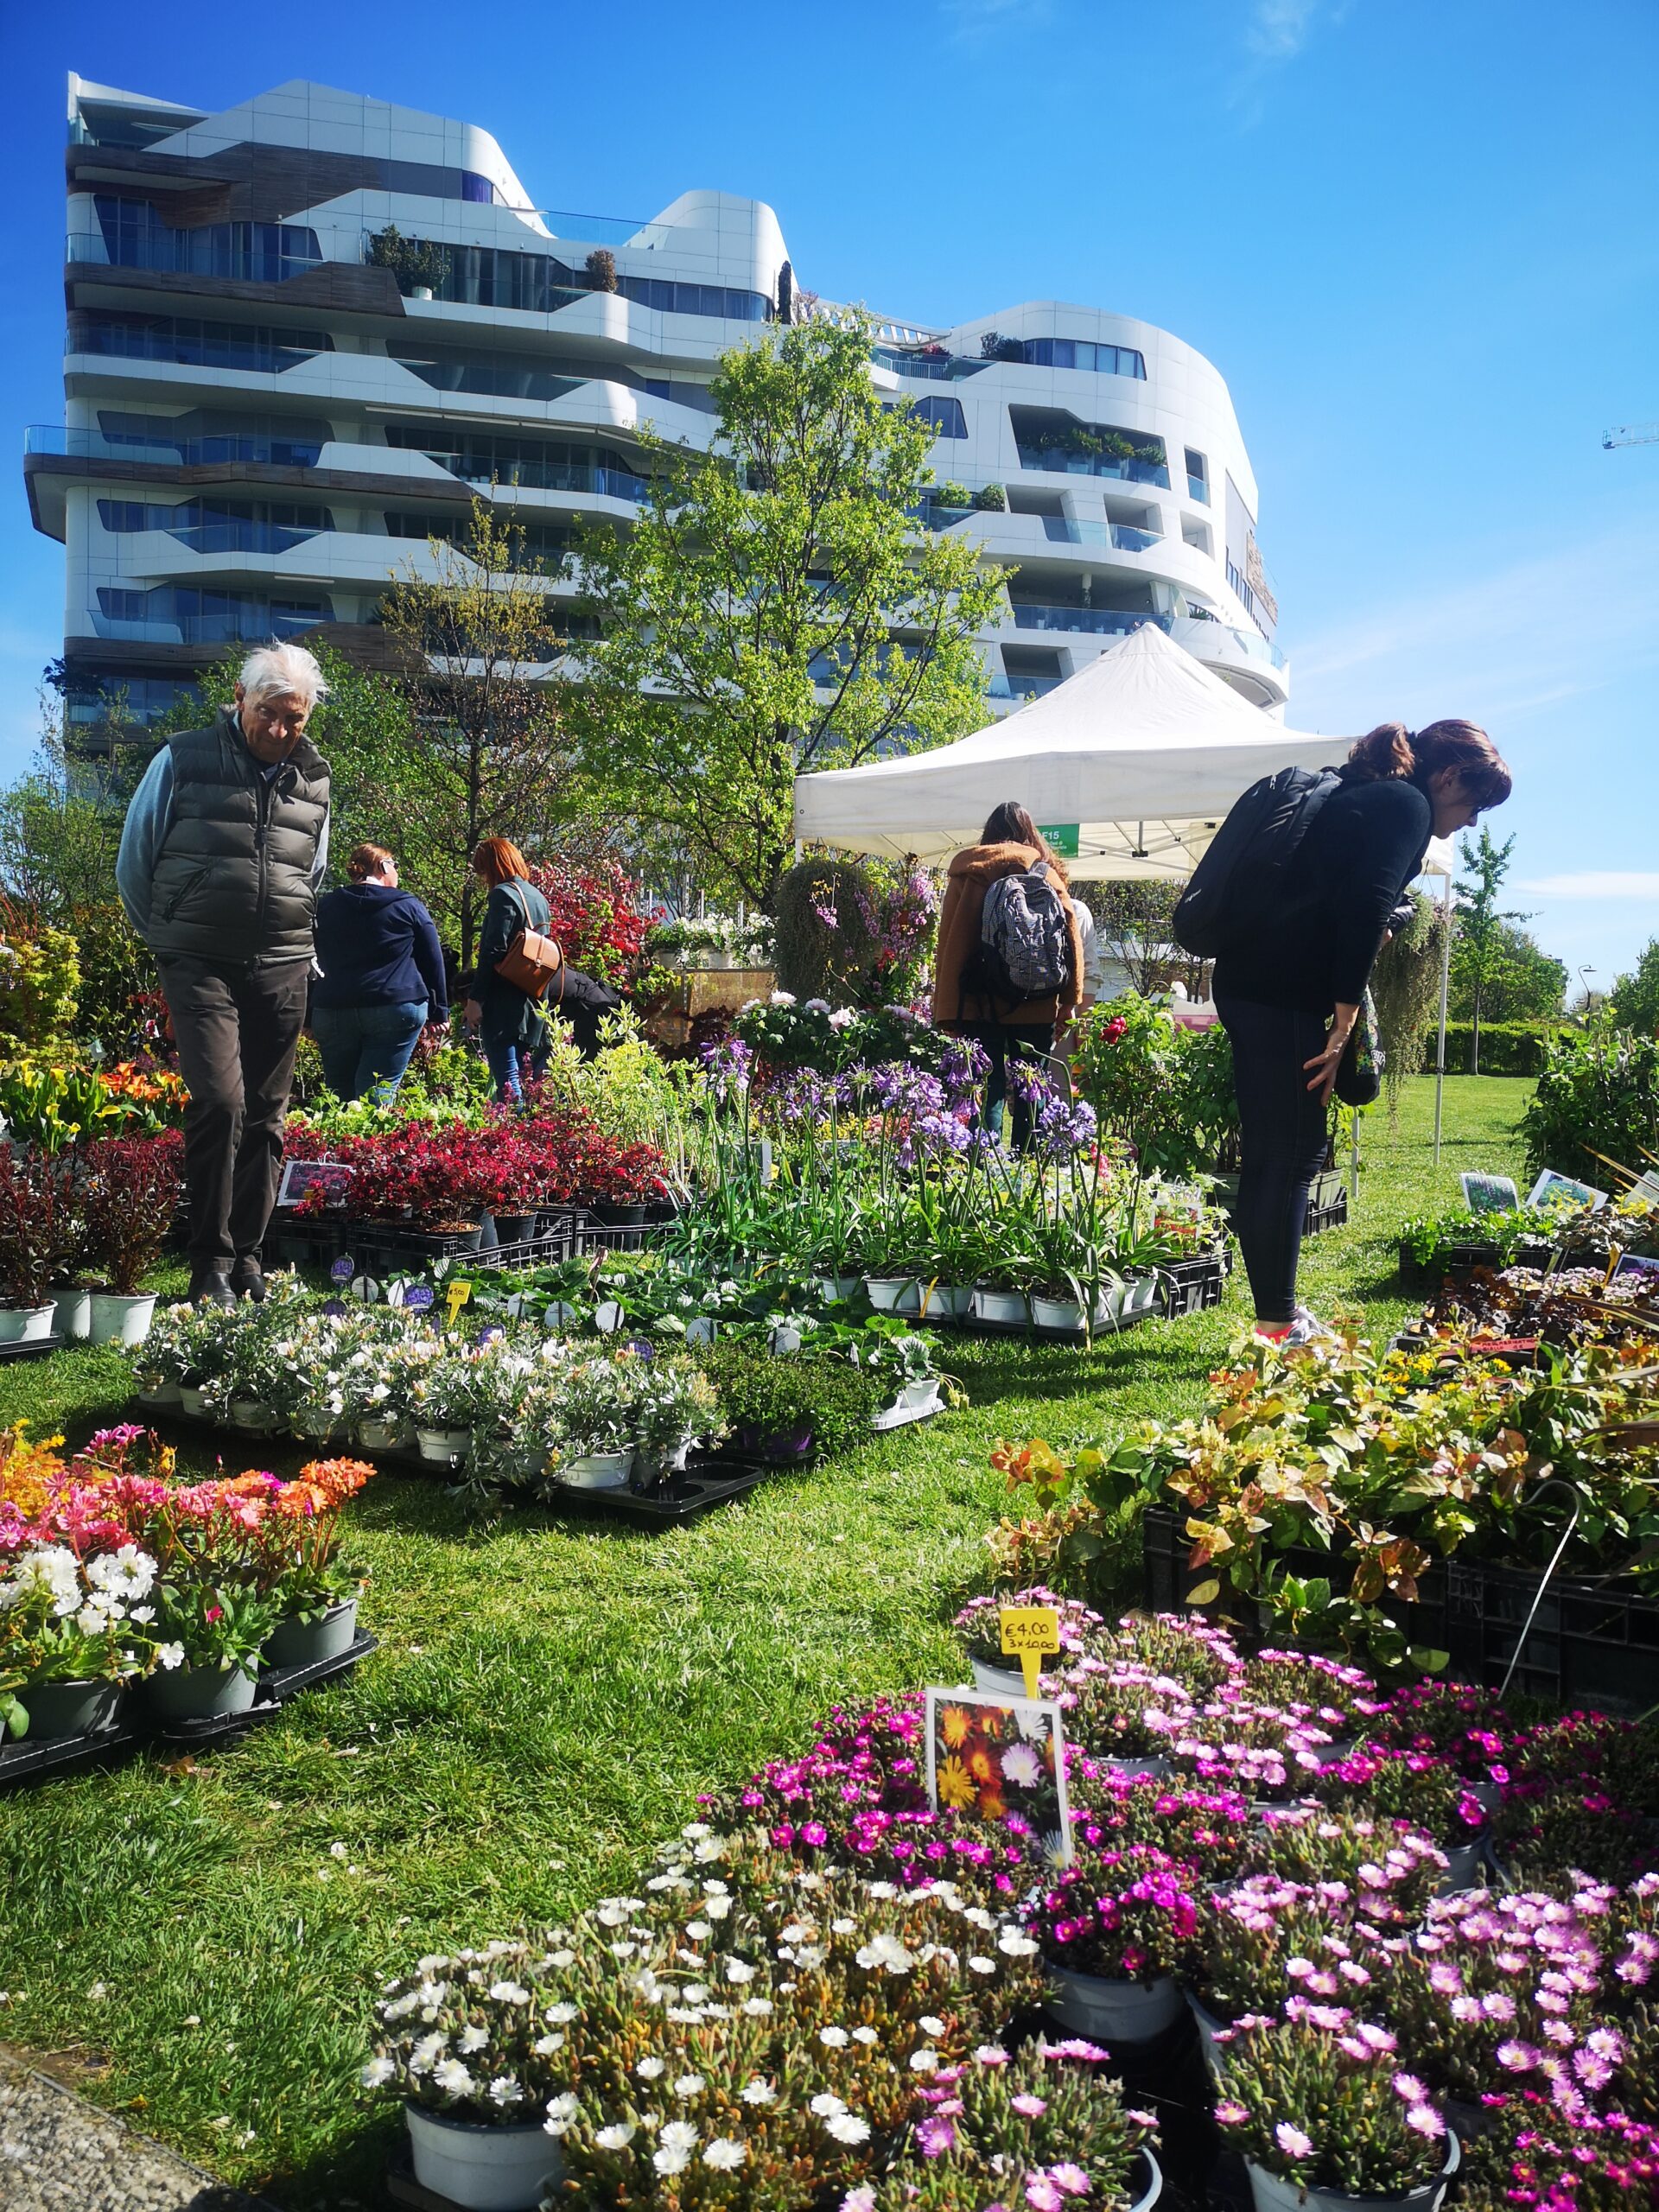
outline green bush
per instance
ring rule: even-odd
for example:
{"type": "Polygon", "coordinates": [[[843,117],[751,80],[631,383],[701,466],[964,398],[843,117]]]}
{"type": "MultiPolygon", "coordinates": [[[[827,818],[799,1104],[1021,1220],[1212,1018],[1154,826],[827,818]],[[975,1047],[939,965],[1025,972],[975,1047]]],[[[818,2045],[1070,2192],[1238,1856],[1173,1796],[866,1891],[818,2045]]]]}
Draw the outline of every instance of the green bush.
{"type": "Polygon", "coordinates": [[[1202,1173],[1226,1174],[1237,1170],[1238,1126],[1230,1041],[1219,1023],[1204,1030],[1178,1027],[1166,1008],[1132,992],[1094,1007],[1078,1027],[1072,1067],[1079,1092],[1094,1106],[1103,1130],[1134,1145],[1142,1166],[1175,1178],[1202,1173]]]}
{"type": "Polygon", "coordinates": [[[1595,1015],[1582,1029],[1563,1033],[1546,1045],[1543,1068],[1521,1124],[1533,1173],[1553,1167],[1563,1174],[1599,1181],[1594,1154],[1640,1173],[1659,1154],[1659,1039],[1620,1029],[1611,1014],[1595,1015]]]}
{"type": "Polygon", "coordinates": [[[850,1449],[868,1437],[879,1406],[877,1391],[864,1373],[837,1356],[804,1353],[780,1357],[750,1344],[717,1342],[698,1356],[718,1392],[724,1416],[733,1431],[751,1427],[765,1437],[810,1428],[818,1454],[831,1457],[850,1449]]]}
{"type": "MultiPolygon", "coordinates": [[[[1534,1077],[1542,1072],[1551,1042],[1563,1032],[1559,1024],[1481,1024],[1478,1071],[1483,1075],[1534,1077]]],[[[1472,1055],[1472,1026],[1465,1020],[1447,1022],[1446,1071],[1451,1075],[1469,1071],[1472,1055]]],[[[1423,1065],[1432,1071],[1435,1065],[1438,1039],[1438,1027],[1430,1028],[1426,1034],[1423,1065]]]]}

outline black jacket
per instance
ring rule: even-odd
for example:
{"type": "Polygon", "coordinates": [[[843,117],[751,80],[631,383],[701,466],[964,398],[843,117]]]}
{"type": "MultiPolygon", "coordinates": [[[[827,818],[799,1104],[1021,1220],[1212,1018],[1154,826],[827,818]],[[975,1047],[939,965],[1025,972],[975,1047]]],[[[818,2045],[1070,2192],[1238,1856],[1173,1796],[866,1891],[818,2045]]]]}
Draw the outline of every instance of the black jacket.
{"type": "Polygon", "coordinates": [[[1351,780],[1327,800],[1309,828],[1289,874],[1282,906],[1216,960],[1214,995],[1328,1014],[1336,1003],[1358,1004],[1363,995],[1392,913],[1405,888],[1420,872],[1432,832],[1432,807],[1424,791],[1402,779],[1351,780]]]}
{"type": "Polygon", "coordinates": [[[427,1001],[429,1022],[445,1021],[448,1007],[442,953],[435,927],[423,901],[399,887],[361,881],[329,892],[317,905],[315,953],[321,973],[312,986],[313,1005],[342,1007],[427,1001]]]}

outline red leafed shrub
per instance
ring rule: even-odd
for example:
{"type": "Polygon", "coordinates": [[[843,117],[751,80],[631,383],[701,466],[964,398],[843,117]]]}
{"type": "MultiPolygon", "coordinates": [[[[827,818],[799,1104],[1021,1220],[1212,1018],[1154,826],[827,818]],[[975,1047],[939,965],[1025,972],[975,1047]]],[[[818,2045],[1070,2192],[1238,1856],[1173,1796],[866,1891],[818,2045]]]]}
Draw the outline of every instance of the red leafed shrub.
{"type": "Polygon", "coordinates": [[[548,901],[551,916],[550,934],[561,944],[569,963],[579,970],[613,986],[624,980],[630,964],[642,950],[652,918],[639,907],[639,888],[618,861],[602,857],[586,861],[532,867],[530,879],[548,901]]]}
{"type": "Polygon", "coordinates": [[[119,1294],[136,1294],[143,1278],[158,1261],[181,1194],[183,1138],[175,1128],[153,1136],[109,1139],[83,1150],[78,1198],[89,1265],[103,1272],[110,1289],[119,1294]]]}
{"type": "MultiPolygon", "coordinates": [[[[389,1135],[340,1140],[325,1149],[354,1171],[344,1210],[349,1218],[368,1221],[409,1219],[423,1227],[476,1219],[482,1211],[524,1212],[542,1205],[594,1198],[637,1203],[660,1194],[665,1163],[653,1147],[619,1145],[575,1114],[525,1116],[504,1109],[482,1130],[412,1122],[389,1135]]],[[[326,1204],[321,1193],[309,1193],[295,1211],[301,1214],[321,1212],[326,1204]]],[[[299,1157],[318,1150],[297,1131],[299,1157]]]]}

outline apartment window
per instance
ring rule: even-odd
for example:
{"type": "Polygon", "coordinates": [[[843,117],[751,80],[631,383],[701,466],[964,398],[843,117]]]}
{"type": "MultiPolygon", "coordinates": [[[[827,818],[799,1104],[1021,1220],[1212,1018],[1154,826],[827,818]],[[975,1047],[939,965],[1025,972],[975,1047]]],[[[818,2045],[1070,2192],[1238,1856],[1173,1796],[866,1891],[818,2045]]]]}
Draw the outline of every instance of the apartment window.
{"type": "Polygon", "coordinates": [[[638,304],[661,311],[746,321],[761,321],[768,319],[772,304],[763,294],[728,288],[619,276],[617,289],[621,295],[638,304]]]}
{"type": "Polygon", "coordinates": [[[512,356],[448,353],[426,346],[396,341],[388,346],[389,356],[436,390],[549,403],[575,389],[583,378],[561,375],[545,366],[512,356]]]}
{"type": "Polygon", "coordinates": [[[99,194],[94,197],[94,208],[110,263],[120,265],[251,281],[281,282],[321,263],[322,257],[315,232],[304,226],[240,222],[174,229],[153,203],[99,194]]]}
{"type": "Polygon", "coordinates": [[[71,677],[66,696],[67,721],[72,727],[96,727],[115,720],[121,728],[143,728],[160,719],[182,700],[199,704],[200,694],[195,683],[175,679],[107,672],[93,677],[71,677]]]}
{"type": "Polygon", "coordinates": [[[543,440],[472,431],[439,423],[415,421],[387,424],[387,445],[401,449],[422,451],[467,481],[493,481],[530,488],[586,492],[638,500],[648,496],[648,485],[632,471],[635,464],[616,449],[558,440],[543,440]]]}
{"type": "Polygon", "coordinates": [[[917,418],[928,422],[933,426],[936,437],[965,439],[969,434],[961,402],[953,398],[929,396],[912,403],[912,411],[917,418]]]}
{"type": "Polygon", "coordinates": [[[279,374],[334,346],[330,334],[318,330],[290,330],[211,321],[191,318],[76,315],[70,315],[65,347],[68,353],[139,359],[200,366],[279,374]]]}
{"type": "MultiPolygon", "coordinates": [[[[448,543],[466,543],[472,532],[471,517],[405,512],[387,511],[384,518],[388,536],[403,540],[425,541],[434,537],[448,543]]],[[[558,524],[514,524],[508,522],[514,544],[525,555],[539,562],[558,562],[572,549],[575,534],[570,527],[558,524]]]]}
{"type": "Polygon", "coordinates": [[[230,461],[290,467],[314,467],[333,431],[326,422],[299,417],[277,417],[200,409],[174,417],[99,410],[99,432],[107,445],[130,448],[133,459],[189,465],[230,461]]]}
{"type": "Polygon", "coordinates": [[[334,526],[333,517],[326,507],[283,502],[216,500],[205,499],[173,505],[99,500],[99,518],[105,529],[118,534],[148,531],[168,532],[199,553],[250,551],[281,553],[334,526]]]}
{"type": "Polygon", "coordinates": [[[333,602],[327,598],[268,597],[262,594],[240,594],[181,586],[165,586],[145,591],[105,587],[99,588],[99,613],[109,622],[141,623],[151,630],[176,629],[185,644],[255,643],[294,636],[333,619],[333,602]]]}
{"type": "Polygon", "coordinates": [[[1146,369],[1142,354],[1138,350],[1106,344],[1058,338],[1043,338],[1022,341],[1022,357],[1028,364],[1116,375],[1146,380],[1146,369]]]}
{"type": "Polygon", "coordinates": [[[1205,454],[1187,448],[1185,451],[1185,461],[1190,496],[1204,504],[1209,504],[1211,499],[1206,459],[1205,454]]]}

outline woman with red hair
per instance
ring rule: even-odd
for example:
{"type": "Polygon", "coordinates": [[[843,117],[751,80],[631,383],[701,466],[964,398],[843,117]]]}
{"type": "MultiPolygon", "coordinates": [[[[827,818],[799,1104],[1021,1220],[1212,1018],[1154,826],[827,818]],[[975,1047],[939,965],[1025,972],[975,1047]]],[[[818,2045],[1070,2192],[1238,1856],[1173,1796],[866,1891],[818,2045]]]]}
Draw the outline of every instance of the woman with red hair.
{"type": "Polygon", "coordinates": [[[505,837],[482,840],[471,856],[472,868],[488,893],[471,994],[466,1004],[467,1024],[477,1031],[499,1098],[519,1102],[525,1080],[537,1080],[544,1071],[551,1045],[550,1020],[540,1000],[497,972],[500,963],[517,938],[526,930],[546,935],[551,918],[545,899],[529,880],[529,869],[518,848],[505,837]]]}

